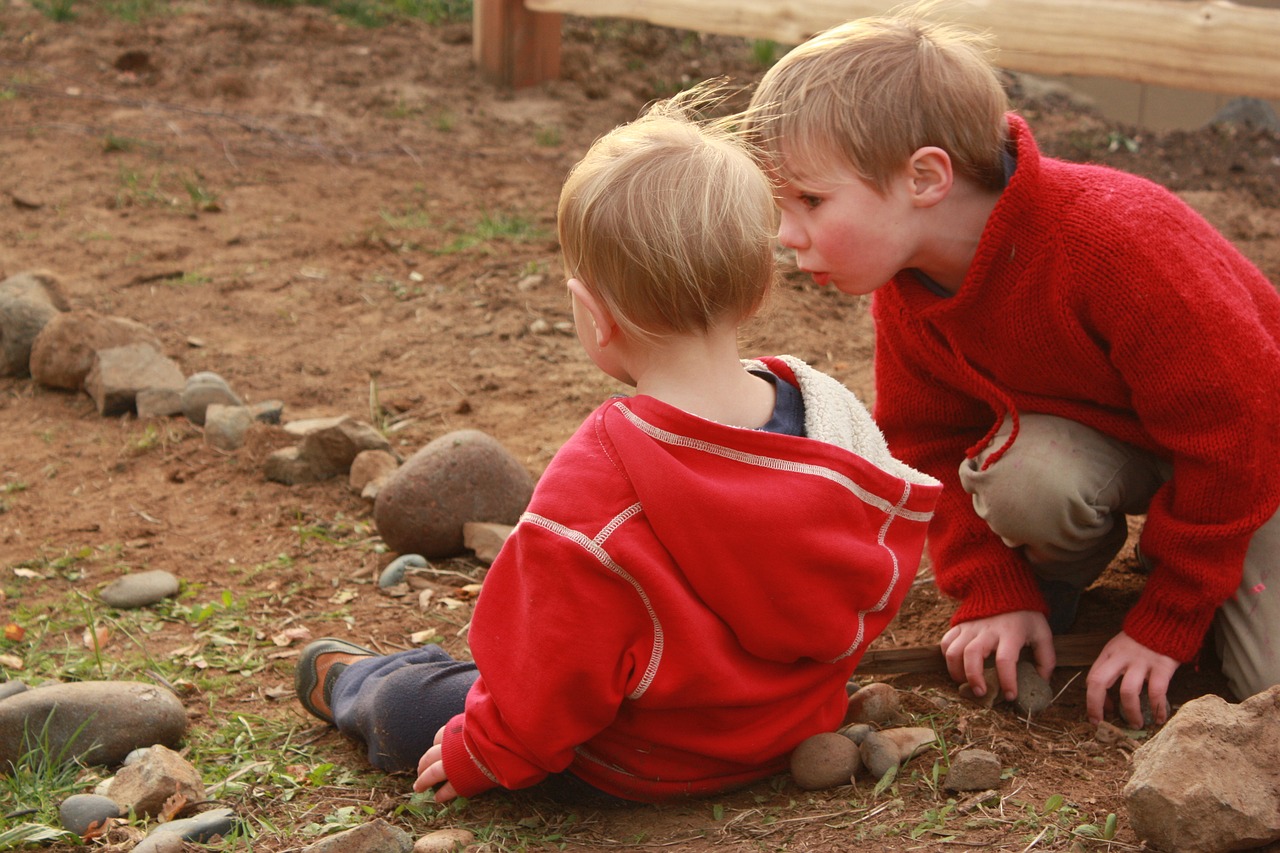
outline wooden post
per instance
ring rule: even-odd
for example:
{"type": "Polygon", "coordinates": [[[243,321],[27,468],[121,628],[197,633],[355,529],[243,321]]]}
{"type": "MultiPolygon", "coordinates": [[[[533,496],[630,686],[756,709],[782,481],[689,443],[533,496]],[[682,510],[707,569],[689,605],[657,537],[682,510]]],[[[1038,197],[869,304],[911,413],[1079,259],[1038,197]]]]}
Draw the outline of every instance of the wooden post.
{"type": "Polygon", "coordinates": [[[526,9],[523,0],[473,0],[473,54],[476,65],[484,76],[497,83],[518,88],[528,87],[559,76],[562,14],[533,12],[526,9]]]}

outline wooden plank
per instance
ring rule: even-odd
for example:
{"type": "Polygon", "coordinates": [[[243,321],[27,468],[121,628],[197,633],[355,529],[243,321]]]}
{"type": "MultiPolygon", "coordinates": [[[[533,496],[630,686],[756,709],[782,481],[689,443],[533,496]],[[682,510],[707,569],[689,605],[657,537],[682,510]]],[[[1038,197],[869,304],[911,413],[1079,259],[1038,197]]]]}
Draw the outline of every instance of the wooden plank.
{"type": "Polygon", "coordinates": [[[500,84],[520,88],[558,77],[560,72],[560,37],[562,14],[530,10],[521,0],[473,0],[473,59],[484,77],[500,84]]]}
{"type": "MultiPolygon", "coordinates": [[[[926,646],[870,650],[864,654],[855,671],[857,675],[918,673],[947,673],[946,660],[937,644],[926,646]]],[[[1112,632],[1099,633],[1069,634],[1054,636],[1054,643],[1058,667],[1086,667],[1092,664],[1107,642],[1116,635],[1112,632]]]]}
{"type": "MultiPolygon", "coordinates": [[[[997,50],[995,61],[1005,68],[1036,74],[1107,77],[1178,88],[1272,99],[1280,97],[1280,10],[1214,0],[974,0],[934,6],[929,16],[991,33],[997,50]]],[[[662,26],[777,41],[787,45],[798,44],[816,32],[852,18],[883,14],[902,4],[880,0],[576,0],[525,0],[525,6],[535,11],[644,20],[662,26]]]]}

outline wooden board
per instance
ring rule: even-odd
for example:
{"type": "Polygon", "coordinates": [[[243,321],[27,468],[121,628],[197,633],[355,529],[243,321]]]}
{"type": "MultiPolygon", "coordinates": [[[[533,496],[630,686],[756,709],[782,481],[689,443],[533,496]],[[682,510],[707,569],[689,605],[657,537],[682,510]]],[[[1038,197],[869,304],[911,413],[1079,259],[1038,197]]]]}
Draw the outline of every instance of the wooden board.
{"type": "MultiPolygon", "coordinates": [[[[919,673],[933,672],[947,673],[947,666],[940,648],[936,645],[878,650],[869,650],[863,657],[855,671],[857,675],[919,673]]],[[[1058,667],[1089,667],[1115,633],[1070,634],[1055,636],[1054,641],[1058,667]]]]}
{"type": "MultiPolygon", "coordinates": [[[[935,5],[931,16],[992,34],[999,66],[1033,74],[1107,77],[1178,88],[1271,99],[1280,98],[1280,9],[1241,5],[1223,0],[1196,3],[1189,0],[959,0],[935,5]]],[[[531,11],[644,20],[662,26],[776,41],[785,45],[798,44],[816,32],[852,18],[882,14],[902,4],[878,0],[670,0],[524,0],[531,11]]]]}

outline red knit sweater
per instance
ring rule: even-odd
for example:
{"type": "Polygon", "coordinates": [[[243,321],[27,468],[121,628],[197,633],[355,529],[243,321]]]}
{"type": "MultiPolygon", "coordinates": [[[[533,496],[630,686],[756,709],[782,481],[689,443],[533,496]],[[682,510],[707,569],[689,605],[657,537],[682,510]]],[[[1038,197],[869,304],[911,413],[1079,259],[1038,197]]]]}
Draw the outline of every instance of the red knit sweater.
{"type": "Polygon", "coordinates": [[[1195,656],[1217,607],[1237,590],[1250,537],[1280,504],[1280,300],[1274,286],[1219,233],[1173,194],[1148,180],[1105,168],[1042,157],[1024,120],[1009,115],[1017,169],[990,217],[960,291],[948,299],[932,294],[907,270],[875,293],[877,418],[896,456],[944,481],[944,492],[929,538],[939,588],[960,601],[953,623],[1019,610],[1047,610],[1021,555],[1007,548],[977,516],[957,477],[959,463],[979,450],[989,432],[1009,411],[1044,413],[1072,419],[1168,460],[1174,475],[1152,500],[1141,548],[1154,562],[1153,573],[1122,627],[1146,647],[1184,662],[1195,656]]]}

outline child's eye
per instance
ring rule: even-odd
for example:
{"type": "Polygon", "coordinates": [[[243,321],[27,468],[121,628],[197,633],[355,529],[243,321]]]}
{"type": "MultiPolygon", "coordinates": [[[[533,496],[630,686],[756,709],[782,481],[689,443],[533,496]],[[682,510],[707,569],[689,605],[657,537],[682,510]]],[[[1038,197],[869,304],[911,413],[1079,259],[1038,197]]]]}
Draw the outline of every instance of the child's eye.
{"type": "Polygon", "coordinates": [[[802,204],[808,208],[813,209],[817,207],[821,204],[822,200],[819,196],[808,194],[800,194],[799,199],[802,204]]]}

